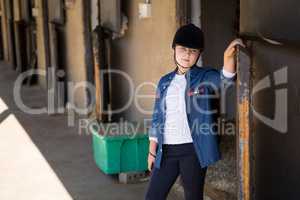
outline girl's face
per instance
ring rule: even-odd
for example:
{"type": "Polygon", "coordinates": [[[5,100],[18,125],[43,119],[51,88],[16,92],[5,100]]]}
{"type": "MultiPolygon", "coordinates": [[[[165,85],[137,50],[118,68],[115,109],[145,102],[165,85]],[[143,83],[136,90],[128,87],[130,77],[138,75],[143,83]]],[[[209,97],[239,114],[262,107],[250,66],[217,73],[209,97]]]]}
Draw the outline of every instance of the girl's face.
{"type": "Polygon", "coordinates": [[[175,48],[176,56],[175,58],[177,62],[178,62],[180,66],[177,67],[183,68],[185,69],[181,69],[185,71],[195,64],[200,53],[200,51],[199,49],[195,49],[186,47],[180,45],[176,45],[175,48]]]}

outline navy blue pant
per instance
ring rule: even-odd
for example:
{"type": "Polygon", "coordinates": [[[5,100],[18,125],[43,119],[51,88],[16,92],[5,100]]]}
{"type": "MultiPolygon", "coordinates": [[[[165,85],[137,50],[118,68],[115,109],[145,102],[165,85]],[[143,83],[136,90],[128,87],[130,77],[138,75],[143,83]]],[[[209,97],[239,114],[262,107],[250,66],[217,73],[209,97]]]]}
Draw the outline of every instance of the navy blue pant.
{"type": "Polygon", "coordinates": [[[154,167],[151,172],[151,176],[145,198],[147,200],[163,200],[167,199],[168,194],[172,186],[175,182],[179,174],[181,177],[184,190],[185,200],[203,200],[203,192],[206,172],[207,168],[201,168],[194,148],[193,143],[187,143],[185,144],[163,145],[163,155],[161,163],[161,167],[159,169],[154,167]]]}

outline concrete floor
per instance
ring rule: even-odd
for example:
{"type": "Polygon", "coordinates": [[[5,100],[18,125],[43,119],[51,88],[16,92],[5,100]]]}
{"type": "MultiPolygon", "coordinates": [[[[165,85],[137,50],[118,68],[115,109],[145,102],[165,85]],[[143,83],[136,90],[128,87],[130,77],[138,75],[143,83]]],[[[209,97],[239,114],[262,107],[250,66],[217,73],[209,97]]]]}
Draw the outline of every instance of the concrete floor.
{"type": "MultiPolygon", "coordinates": [[[[115,200],[119,199],[126,200],[139,200],[143,199],[148,182],[133,184],[119,184],[115,176],[108,176],[102,173],[96,166],[92,157],[91,136],[86,134],[79,134],[79,129],[76,127],[68,127],[66,115],[51,115],[43,114],[35,115],[27,114],[20,110],[15,103],[13,97],[13,85],[17,75],[7,64],[0,63],[0,162],[0,199],[7,200],[16,200],[21,199],[40,200],[55,199],[60,200],[67,199],[90,200],[102,199],[105,200],[115,200]]],[[[23,96],[24,103],[33,108],[39,108],[46,105],[46,92],[37,86],[24,88],[23,93],[27,94],[23,96]]]]}

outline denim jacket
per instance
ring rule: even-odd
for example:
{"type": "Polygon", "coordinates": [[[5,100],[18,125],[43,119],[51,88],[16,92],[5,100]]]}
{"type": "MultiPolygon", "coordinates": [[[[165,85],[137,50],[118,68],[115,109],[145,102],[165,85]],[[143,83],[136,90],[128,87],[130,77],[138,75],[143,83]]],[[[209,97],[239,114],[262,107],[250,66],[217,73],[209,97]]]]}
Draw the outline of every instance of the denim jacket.
{"type": "MultiPolygon", "coordinates": [[[[227,85],[233,83],[235,77],[231,78],[225,77],[221,71],[210,67],[199,67],[194,65],[186,72],[185,77],[187,81],[185,92],[186,110],[188,122],[196,153],[201,166],[204,168],[218,161],[221,157],[218,142],[218,134],[216,128],[217,123],[219,99],[222,93],[222,91],[226,89],[227,85]]],[[[164,126],[166,119],[166,97],[167,89],[176,73],[177,68],[175,70],[163,76],[159,81],[156,92],[156,95],[152,117],[151,126],[149,133],[149,137],[155,137],[158,143],[156,151],[156,157],[154,165],[156,168],[160,168],[163,151],[162,149],[163,145],[164,126]]]]}

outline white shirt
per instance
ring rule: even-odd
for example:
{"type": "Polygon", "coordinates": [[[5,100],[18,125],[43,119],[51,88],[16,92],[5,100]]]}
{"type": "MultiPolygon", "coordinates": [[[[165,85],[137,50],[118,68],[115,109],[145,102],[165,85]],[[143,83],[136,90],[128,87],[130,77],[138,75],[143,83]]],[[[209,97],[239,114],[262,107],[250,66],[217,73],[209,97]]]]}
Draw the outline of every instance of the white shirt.
{"type": "Polygon", "coordinates": [[[190,130],[187,119],[185,100],[185,90],[187,82],[184,74],[182,75],[175,74],[175,75],[169,86],[167,90],[166,99],[166,119],[164,127],[164,137],[163,144],[174,144],[189,143],[193,142],[191,135],[190,130]]]}
{"type": "MultiPolygon", "coordinates": [[[[185,96],[186,80],[184,75],[175,74],[175,75],[170,84],[167,90],[166,99],[166,119],[164,129],[164,137],[163,144],[175,144],[192,143],[193,141],[191,135],[190,129],[188,123],[186,111],[185,96]]],[[[232,73],[227,71],[223,69],[222,72],[224,76],[228,78],[232,78],[237,73],[232,73]]],[[[149,137],[150,140],[157,142],[157,137],[149,137]]]]}

